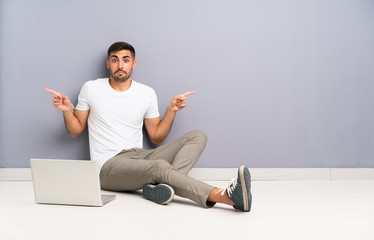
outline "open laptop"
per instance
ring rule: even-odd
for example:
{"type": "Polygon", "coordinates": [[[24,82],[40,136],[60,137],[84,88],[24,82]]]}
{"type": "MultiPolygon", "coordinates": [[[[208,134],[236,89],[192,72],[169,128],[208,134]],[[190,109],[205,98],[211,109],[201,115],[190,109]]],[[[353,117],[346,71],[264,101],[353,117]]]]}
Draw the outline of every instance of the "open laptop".
{"type": "Polygon", "coordinates": [[[39,159],[30,159],[34,191],[34,194],[36,203],[51,204],[76,205],[85,206],[101,206],[115,199],[116,195],[101,195],[99,175],[99,169],[97,163],[92,161],[74,160],[39,159]]]}

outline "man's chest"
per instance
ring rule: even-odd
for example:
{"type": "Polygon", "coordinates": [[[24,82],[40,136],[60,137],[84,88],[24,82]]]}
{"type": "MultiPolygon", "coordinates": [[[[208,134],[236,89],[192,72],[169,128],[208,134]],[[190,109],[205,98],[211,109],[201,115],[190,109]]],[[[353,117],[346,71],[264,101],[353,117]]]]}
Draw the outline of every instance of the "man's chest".
{"type": "Polygon", "coordinates": [[[107,124],[116,123],[116,124],[120,123],[127,124],[134,126],[138,126],[142,124],[149,105],[148,100],[141,96],[131,95],[122,96],[122,95],[107,96],[103,95],[97,95],[94,99],[90,99],[90,114],[93,114],[95,118],[107,124]]]}

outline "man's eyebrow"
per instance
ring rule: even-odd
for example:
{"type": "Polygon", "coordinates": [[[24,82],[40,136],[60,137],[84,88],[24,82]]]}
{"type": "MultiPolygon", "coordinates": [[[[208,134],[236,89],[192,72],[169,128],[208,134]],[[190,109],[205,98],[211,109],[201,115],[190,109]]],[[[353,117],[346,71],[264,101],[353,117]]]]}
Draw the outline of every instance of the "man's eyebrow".
{"type": "MultiPolygon", "coordinates": [[[[111,58],[120,58],[116,55],[111,55],[111,58]]],[[[130,56],[126,56],[128,55],[121,57],[123,58],[130,58],[130,56]]]]}

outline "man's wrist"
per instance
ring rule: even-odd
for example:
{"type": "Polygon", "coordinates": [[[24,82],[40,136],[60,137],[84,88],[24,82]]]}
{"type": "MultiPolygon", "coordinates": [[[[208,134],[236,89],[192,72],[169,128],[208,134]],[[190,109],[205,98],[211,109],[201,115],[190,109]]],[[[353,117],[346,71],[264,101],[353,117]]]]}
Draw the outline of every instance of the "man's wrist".
{"type": "Polygon", "coordinates": [[[167,109],[167,113],[171,113],[176,114],[177,111],[173,110],[173,108],[170,104],[167,109]]]}
{"type": "Polygon", "coordinates": [[[75,108],[73,104],[72,103],[68,111],[63,111],[63,114],[68,114],[66,113],[74,112],[74,110],[75,108]]]}

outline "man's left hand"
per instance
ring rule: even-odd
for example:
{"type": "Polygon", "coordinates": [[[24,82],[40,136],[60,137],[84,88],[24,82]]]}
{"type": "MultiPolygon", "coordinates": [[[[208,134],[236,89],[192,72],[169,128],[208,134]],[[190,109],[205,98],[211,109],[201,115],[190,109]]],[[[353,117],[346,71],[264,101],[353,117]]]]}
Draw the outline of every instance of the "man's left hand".
{"type": "Polygon", "coordinates": [[[176,112],[182,109],[186,106],[186,97],[190,95],[195,93],[195,91],[189,91],[191,92],[187,92],[174,97],[173,98],[170,103],[169,106],[172,111],[176,112]]]}

